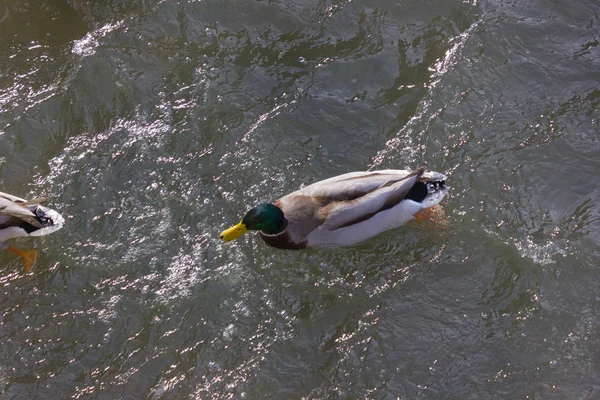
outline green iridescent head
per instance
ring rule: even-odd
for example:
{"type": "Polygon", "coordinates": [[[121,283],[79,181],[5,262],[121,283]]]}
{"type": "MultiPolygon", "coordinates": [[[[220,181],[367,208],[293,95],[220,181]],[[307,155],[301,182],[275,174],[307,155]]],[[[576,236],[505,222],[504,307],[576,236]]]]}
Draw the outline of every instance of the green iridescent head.
{"type": "Polygon", "coordinates": [[[278,207],[269,203],[265,203],[257,206],[248,211],[242,220],[236,225],[222,232],[220,236],[222,240],[227,242],[235,239],[250,230],[258,230],[266,234],[272,235],[280,233],[284,231],[287,225],[287,221],[282,210],[278,207]]]}

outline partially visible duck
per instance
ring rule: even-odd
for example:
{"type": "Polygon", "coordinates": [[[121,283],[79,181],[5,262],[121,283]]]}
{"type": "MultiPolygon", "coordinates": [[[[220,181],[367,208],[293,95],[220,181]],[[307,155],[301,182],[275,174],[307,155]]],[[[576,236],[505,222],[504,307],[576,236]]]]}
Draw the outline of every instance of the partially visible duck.
{"type": "MultiPolygon", "coordinates": [[[[6,193],[0,192],[0,242],[19,237],[34,236],[40,236],[52,233],[62,228],[64,224],[64,218],[56,211],[41,205],[49,200],[48,198],[39,198],[28,200],[23,199],[6,193]]],[[[25,270],[28,271],[33,267],[37,258],[37,253],[35,250],[23,251],[9,245],[8,250],[16,253],[23,258],[25,265],[25,270]]]]}

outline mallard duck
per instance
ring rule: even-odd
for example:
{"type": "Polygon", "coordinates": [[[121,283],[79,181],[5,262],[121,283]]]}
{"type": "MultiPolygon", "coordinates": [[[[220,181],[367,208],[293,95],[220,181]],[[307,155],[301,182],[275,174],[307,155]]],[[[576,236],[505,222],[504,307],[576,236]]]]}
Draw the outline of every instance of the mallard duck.
{"type": "MultiPolygon", "coordinates": [[[[0,192],[0,242],[19,237],[34,236],[43,236],[54,232],[62,228],[64,224],[64,218],[55,210],[42,206],[50,198],[38,198],[30,200],[26,200],[6,193],[0,192]]],[[[16,253],[23,258],[26,271],[32,268],[35,262],[37,253],[35,250],[29,251],[21,251],[9,245],[8,250],[16,253]]]]}
{"type": "Polygon", "coordinates": [[[317,182],[287,195],[272,203],[261,204],[251,209],[238,224],[222,232],[220,236],[221,240],[228,242],[237,238],[249,230],[258,230],[263,240],[270,246],[285,249],[300,249],[325,245],[350,246],[368,239],[385,231],[399,227],[415,217],[420,211],[434,206],[442,200],[449,190],[445,183],[446,176],[436,172],[427,172],[424,166],[413,171],[401,170],[386,170],[348,173],[317,182]]]}

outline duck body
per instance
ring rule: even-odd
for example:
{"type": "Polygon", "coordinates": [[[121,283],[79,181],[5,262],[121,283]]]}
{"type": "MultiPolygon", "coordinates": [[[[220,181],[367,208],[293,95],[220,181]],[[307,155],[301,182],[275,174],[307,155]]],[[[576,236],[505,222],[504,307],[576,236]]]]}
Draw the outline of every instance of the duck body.
{"type": "Polygon", "coordinates": [[[419,211],[436,205],[443,199],[449,189],[445,184],[446,176],[436,172],[428,172],[422,167],[413,171],[403,170],[387,170],[347,173],[312,184],[287,195],[271,204],[257,206],[249,212],[239,224],[222,233],[221,238],[226,241],[234,239],[247,229],[257,229],[265,242],[270,246],[286,249],[298,249],[330,245],[343,246],[351,246],[384,232],[401,226],[413,219],[419,211]],[[259,209],[272,210],[273,206],[282,211],[284,223],[279,223],[279,230],[272,227],[278,224],[269,224],[269,230],[260,229],[256,222],[264,218],[264,213],[259,209]]]}
{"type": "Polygon", "coordinates": [[[39,198],[30,200],[26,200],[6,193],[0,192],[0,242],[19,237],[36,236],[43,236],[54,232],[62,228],[64,224],[64,218],[56,211],[41,205],[49,200],[48,198],[39,198]]]}

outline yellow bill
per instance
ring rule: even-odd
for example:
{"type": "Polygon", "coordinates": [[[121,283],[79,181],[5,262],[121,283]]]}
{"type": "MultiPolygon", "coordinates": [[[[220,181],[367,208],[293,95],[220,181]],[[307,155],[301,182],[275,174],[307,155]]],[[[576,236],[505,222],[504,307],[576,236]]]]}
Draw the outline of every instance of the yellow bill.
{"type": "Polygon", "coordinates": [[[220,237],[223,241],[228,242],[233,240],[241,236],[248,231],[246,227],[241,220],[238,224],[224,231],[220,234],[220,237]]]}

